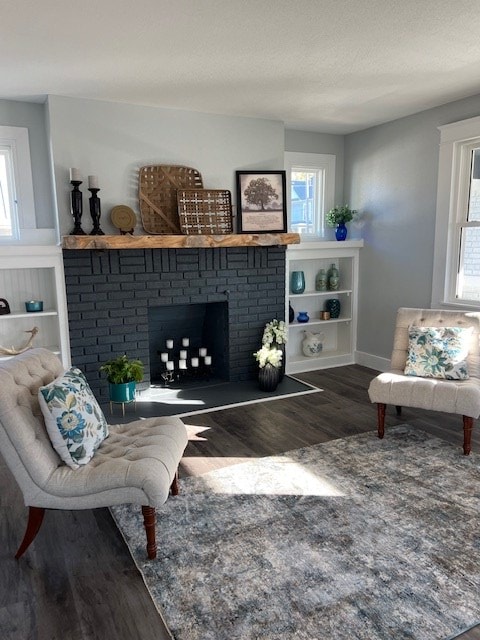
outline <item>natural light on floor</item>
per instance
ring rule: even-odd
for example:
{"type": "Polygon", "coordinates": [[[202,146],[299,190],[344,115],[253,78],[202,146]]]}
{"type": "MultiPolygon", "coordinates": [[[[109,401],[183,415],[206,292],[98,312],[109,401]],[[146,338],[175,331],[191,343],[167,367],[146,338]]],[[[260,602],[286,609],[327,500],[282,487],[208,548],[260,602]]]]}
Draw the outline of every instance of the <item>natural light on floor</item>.
{"type": "MultiPolygon", "coordinates": [[[[248,458],[208,458],[208,462],[218,462],[224,467],[205,477],[208,488],[214,493],[219,494],[266,495],[287,495],[333,497],[342,497],[346,495],[331,480],[324,477],[313,474],[305,469],[300,463],[294,461],[287,457],[279,456],[269,459],[268,465],[263,466],[259,474],[260,467],[253,467],[256,459],[248,458]],[[245,461],[246,464],[237,464],[245,461]]],[[[183,457],[182,465],[187,471],[190,465],[198,464],[198,458],[183,457]]]]}
{"type": "Polygon", "coordinates": [[[151,387],[136,396],[136,403],[151,402],[156,402],[173,405],[196,405],[200,407],[205,405],[204,401],[200,400],[196,400],[180,397],[185,391],[181,389],[151,387]]]}

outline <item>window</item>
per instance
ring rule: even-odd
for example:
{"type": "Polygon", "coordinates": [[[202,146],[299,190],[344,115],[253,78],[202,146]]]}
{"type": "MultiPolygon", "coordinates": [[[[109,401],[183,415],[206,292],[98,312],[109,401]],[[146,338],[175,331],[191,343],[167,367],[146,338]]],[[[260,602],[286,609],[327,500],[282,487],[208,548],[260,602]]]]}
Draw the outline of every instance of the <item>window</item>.
{"type": "Polygon", "coordinates": [[[303,237],[317,238],[325,236],[325,214],[334,204],[335,168],[335,156],[331,155],[304,153],[293,153],[287,152],[285,156],[285,160],[287,175],[287,202],[289,226],[290,231],[302,234],[303,237]]]}
{"type": "Polygon", "coordinates": [[[455,267],[455,289],[452,293],[456,299],[467,301],[480,301],[480,140],[470,144],[460,144],[460,166],[458,191],[459,195],[456,208],[456,221],[454,238],[451,238],[453,255],[457,257],[457,263],[455,267]]]}
{"type": "Polygon", "coordinates": [[[16,226],[17,217],[16,212],[16,202],[13,169],[13,160],[11,148],[2,144],[0,147],[0,237],[17,237],[16,226]]]}
{"type": "Polygon", "coordinates": [[[27,128],[17,127],[0,126],[0,243],[18,240],[20,238],[22,229],[28,229],[35,228],[35,216],[28,133],[27,128]]]}

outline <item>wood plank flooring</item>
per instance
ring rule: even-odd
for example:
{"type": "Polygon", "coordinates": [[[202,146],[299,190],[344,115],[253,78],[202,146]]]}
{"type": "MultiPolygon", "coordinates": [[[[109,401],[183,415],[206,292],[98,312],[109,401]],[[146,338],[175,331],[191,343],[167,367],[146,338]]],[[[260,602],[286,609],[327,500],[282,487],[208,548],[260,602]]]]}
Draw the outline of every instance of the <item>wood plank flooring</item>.
{"type": "MultiPolygon", "coordinates": [[[[24,533],[26,513],[21,494],[5,464],[0,462],[0,637],[4,640],[163,640],[169,636],[122,539],[107,509],[47,512],[41,531],[24,557],[17,561],[12,558],[24,533]]],[[[307,373],[297,377],[321,388],[323,392],[207,413],[184,419],[189,426],[190,440],[181,465],[180,476],[201,474],[211,469],[241,462],[249,458],[270,455],[375,429],[376,425],[376,409],[369,402],[366,390],[375,371],[356,365],[307,373]]],[[[399,419],[393,407],[387,410],[386,429],[392,425],[407,422],[455,444],[462,456],[462,423],[460,417],[405,408],[399,419]]],[[[480,629],[476,628],[458,636],[463,640],[480,640],[480,629]]],[[[474,427],[472,450],[480,453],[480,428],[474,427]]]]}

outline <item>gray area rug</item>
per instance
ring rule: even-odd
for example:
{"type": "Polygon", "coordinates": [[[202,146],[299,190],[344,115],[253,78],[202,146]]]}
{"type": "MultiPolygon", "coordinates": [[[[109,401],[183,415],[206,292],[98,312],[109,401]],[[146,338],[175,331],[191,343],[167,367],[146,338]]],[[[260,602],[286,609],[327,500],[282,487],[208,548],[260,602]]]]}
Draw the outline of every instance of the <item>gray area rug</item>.
{"type": "Polygon", "coordinates": [[[385,439],[380,441],[373,432],[259,459],[181,480],[181,495],[168,501],[157,515],[158,560],[145,561],[145,541],[140,509],[124,506],[111,509],[151,594],[176,640],[228,640],[233,639],[304,640],[439,640],[453,635],[480,620],[480,463],[478,455],[463,456],[460,448],[404,425],[388,429],[385,439]]]}

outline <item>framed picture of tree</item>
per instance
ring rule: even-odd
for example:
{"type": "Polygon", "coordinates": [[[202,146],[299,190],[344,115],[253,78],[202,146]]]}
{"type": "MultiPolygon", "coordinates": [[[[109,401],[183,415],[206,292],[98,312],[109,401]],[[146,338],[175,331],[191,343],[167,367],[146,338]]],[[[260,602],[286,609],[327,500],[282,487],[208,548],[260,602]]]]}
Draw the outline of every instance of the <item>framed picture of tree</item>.
{"type": "Polygon", "coordinates": [[[281,170],[277,171],[236,171],[237,185],[237,198],[238,232],[243,233],[285,233],[287,229],[286,194],[286,171],[281,170]]]}

